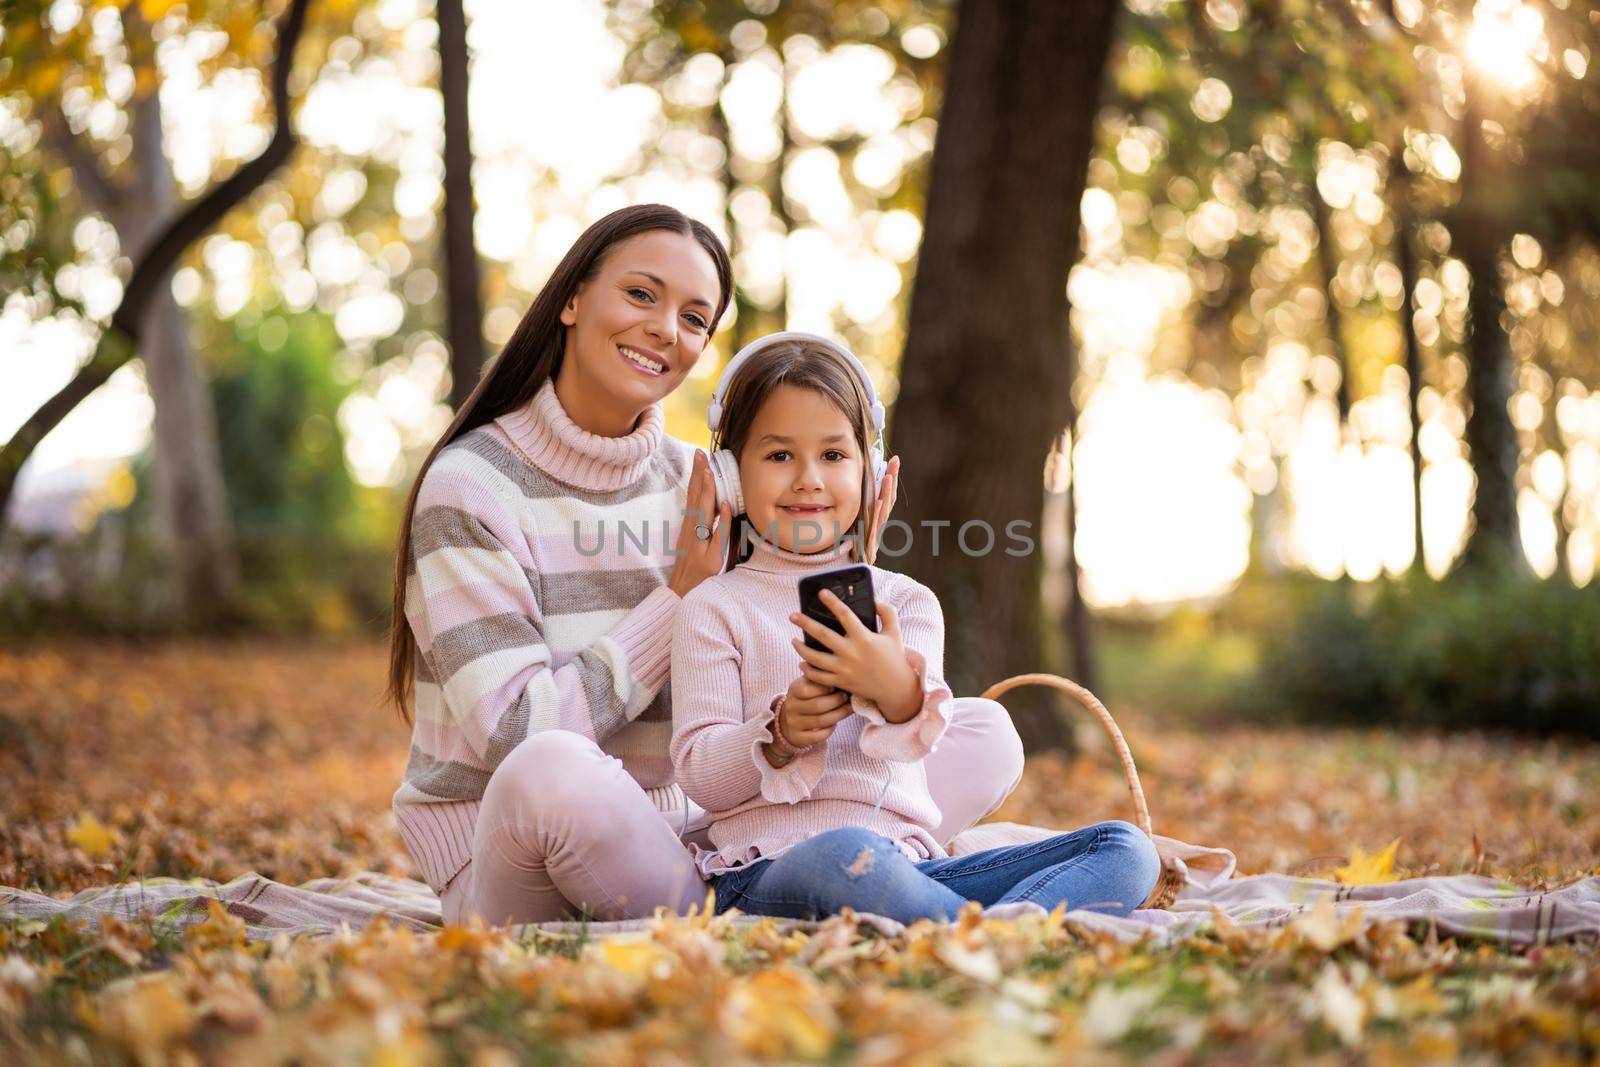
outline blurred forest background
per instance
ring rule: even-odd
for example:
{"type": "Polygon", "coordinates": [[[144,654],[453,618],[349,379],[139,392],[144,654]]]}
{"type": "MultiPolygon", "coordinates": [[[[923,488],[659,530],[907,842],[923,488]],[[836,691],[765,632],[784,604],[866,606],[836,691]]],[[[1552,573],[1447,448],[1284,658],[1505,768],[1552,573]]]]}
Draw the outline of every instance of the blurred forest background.
{"type": "MultiPolygon", "coordinates": [[[[950,675],[964,694],[1017,671],[1058,669],[1119,700],[1172,713],[1600,734],[1600,97],[1588,72],[1600,37],[1600,9],[1586,0],[1148,0],[964,4],[911,0],[484,0],[22,1],[7,5],[0,59],[0,629],[8,642],[60,635],[242,634],[367,641],[386,625],[395,516],[417,464],[564,250],[588,222],[625,203],[662,200],[706,221],[730,244],[739,290],[714,351],[668,404],[668,432],[703,446],[703,410],[721,363],[744,341],[785,326],[840,335],[862,355],[893,407],[888,446],[906,460],[899,519],[952,519],[941,555],[880,559],[935,586],[950,618],[950,675]],[[1026,558],[951,550],[963,521],[1033,521],[1039,550],[1026,558]]],[[[1026,720],[1035,749],[1069,741],[1056,719],[1026,720]]]]}

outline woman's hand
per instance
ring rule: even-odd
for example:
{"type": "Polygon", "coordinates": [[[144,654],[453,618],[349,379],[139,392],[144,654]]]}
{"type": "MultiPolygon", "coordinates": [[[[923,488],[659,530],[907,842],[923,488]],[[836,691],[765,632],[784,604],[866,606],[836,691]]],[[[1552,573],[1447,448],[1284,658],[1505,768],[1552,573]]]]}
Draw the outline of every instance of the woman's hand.
{"type": "Polygon", "coordinates": [[[852,713],[849,703],[849,695],[831,687],[814,682],[803,676],[795,679],[788,688],[781,709],[781,731],[784,737],[793,747],[800,749],[827,740],[840,720],[852,713]]]}
{"type": "Polygon", "coordinates": [[[894,456],[888,462],[884,477],[873,507],[872,520],[868,528],[864,562],[870,565],[874,563],[881,538],[882,527],[887,522],[896,500],[898,477],[900,466],[899,456],[894,456]]]}
{"type": "Polygon", "coordinates": [[[889,722],[905,722],[918,712],[922,702],[921,683],[906,654],[895,609],[884,602],[877,605],[879,632],[870,631],[831,590],[822,590],[821,599],[845,628],[843,635],[800,613],[791,614],[790,619],[825,646],[826,652],[807,647],[801,638],[791,639],[802,660],[803,677],[815,683],[839,689],[875,703],[889,722]]]}
{"type": "Polygon", "coordinates": [[[704,451],[696,450],[686,501],[687,505],[677,540],[675,563],[667,585],[681,597],[707,578],[721,572],[725,565],[729,535],[732,527],[731,506],[725,502],[719,505],[715,497],[715,486],[704,451]],[[699,539],[697,527],[710,527],[715,523],[711,537],[699,539]]]}

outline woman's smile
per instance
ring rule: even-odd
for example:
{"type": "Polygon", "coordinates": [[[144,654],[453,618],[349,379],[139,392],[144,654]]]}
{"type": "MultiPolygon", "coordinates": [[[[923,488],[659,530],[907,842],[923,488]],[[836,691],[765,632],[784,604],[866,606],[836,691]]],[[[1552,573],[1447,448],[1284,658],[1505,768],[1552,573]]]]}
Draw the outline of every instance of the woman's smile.
{"type": "Polygon", "coordinates": [[[627,345],[617,345],[618,351],[627,363],[636,370],[651,377],[659,377],[666,373],[667,367],[665,363],[652,352],[627,345]]]}

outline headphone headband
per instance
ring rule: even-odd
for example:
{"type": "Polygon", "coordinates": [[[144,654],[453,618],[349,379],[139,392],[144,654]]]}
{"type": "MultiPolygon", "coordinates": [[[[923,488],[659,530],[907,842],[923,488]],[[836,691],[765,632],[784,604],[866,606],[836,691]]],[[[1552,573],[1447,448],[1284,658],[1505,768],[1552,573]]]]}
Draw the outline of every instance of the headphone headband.
{"type": "Polygon", "coordinates": [[[857,356],[841,343],[819,335],[801,331],[782,331],[762,337],[744,346],[730,361],[718,380],[707,413],[708,428],[714,432],[718,430],[722,419],[725,394],[739,367],[754,355],[772,344],[790,341],[802,341],[823,346],[841,356],[851,365],[864,387],[868,397],[874,436],[881,435],[885,420],[884,407],[878,398],[872,379],[857,356]]]}

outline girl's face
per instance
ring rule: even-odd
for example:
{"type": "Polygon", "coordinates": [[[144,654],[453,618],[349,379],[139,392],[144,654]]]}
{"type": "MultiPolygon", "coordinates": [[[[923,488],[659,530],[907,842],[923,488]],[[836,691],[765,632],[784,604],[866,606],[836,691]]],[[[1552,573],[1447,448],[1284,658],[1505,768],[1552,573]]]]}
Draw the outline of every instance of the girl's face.
{"type": "Polygon", "coordinates": [[[668,231],[651,231],[622,240],[607,253],[596,275],[582,284],[560,315],[568,330],[561,378],[569,379],[575,401],[599,417],[601,409],[615,413],[620,433],[627,433],[637,415],[672,392],[686,377],[710,340],[710,325],[721,289],[713,259],[693,237],[668,231]]]}
{"type": "Polygon", "coordinates": [[[791,552],[818,553],[846,536],[860,512],[864,463],[851,422],[833,402],[813,389],[783,383],[766,398],[750,427],[748,439],[739,456],[739,471],[748,519],[758,535],[791,552]]]}

